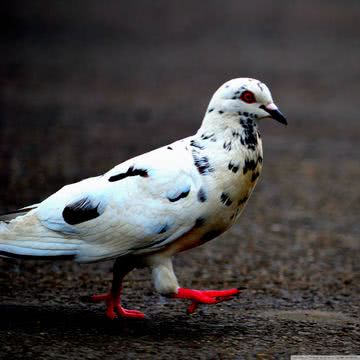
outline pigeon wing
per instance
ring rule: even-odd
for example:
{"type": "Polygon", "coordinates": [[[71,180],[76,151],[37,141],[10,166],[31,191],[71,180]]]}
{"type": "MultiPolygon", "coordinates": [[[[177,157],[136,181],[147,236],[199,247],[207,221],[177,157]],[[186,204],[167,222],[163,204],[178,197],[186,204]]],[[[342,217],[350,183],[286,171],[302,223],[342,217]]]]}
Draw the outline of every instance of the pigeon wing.
{"type": "Polygon", "coordinates": [[[176,151],[169,151],[165,147],[127,161],[117,166],[102,176],[88,179],[65,187],[41,203],[37,211],[37,215],[42,224],[52,230],[73,236],[83,241],[83,245],[78,256],[80,261],[95,261],[131,253],[156,250],[175,240],[188,231],[193,227],[194,221],[199,215],[201,207],[196,195],[200,187],[200,181],[199,174],[193,164],[191,154],[182,147],[176,151]]]}

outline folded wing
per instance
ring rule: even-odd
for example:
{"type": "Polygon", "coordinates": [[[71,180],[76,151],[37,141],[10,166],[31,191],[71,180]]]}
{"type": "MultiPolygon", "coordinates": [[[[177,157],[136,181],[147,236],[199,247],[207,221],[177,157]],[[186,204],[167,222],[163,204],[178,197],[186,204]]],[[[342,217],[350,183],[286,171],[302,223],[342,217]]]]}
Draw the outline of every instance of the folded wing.
{"type": "Polygon", "coordinates": [[[102,176],[88,179],[71,185],[66,186],[40,204],[36,211],[36,215],[43,226],[55,232],[63,234],[64,238],[72,238],[80,240],[81,244],[77,257],[79,261],[95,261],[131,253],[136,253],[157,250],[176,239],[191,229],[202,208],[196,195],[200,187],[200,177],[193,164],[191,154],[182,147],[173,152],[162,148],[130,160],[114,168],[102,176]]]}

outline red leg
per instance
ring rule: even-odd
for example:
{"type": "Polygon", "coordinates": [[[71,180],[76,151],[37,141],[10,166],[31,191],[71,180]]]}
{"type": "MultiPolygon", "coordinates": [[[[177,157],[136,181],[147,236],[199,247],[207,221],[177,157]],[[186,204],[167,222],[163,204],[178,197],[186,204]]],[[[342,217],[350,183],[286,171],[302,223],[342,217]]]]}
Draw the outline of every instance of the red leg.
{"type": "Polygon", "coordinates": [[[105,301],[107,307],[106,314],[108,318],[113,319],[117,318],[118,316],[122,317],[143,319],[145,315],[141,312],[136,310],[129,310],[122,307],[121,304],[122,282],[125,275],[129,273],[134,267],[124,258],[122,259],[117,259],[114,265],[112,286],[110,292],[106,294],[94,295],[90,297],[91,301],[96,302],[100,302],[105,301]]]}
{"type": "Polygon", "coordinates": [[[240,294],[240,290],[242,290],[245,288],[236,288],[225,290],[198,290],[182,288],[179,288],[177,293],[172,296],[175,298],[189,299],[193,301],[191,303],[187,309],[187,313],[190,314],[196,311],[199,303],[210,304],[215,304],[224,301],[232,299],[234,295],[240,294]]]}

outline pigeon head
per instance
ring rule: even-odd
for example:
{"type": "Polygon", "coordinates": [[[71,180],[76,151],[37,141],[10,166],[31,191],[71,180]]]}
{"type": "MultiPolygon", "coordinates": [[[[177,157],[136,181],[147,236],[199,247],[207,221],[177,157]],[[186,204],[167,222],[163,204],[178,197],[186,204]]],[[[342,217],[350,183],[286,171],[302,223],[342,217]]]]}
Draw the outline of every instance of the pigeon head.
{"type": "Polygon", "coordinates": [[[237,78],[229,81],[222,85],[214,94],[211,100],[208,108],[208,112],[213,112],[215,110],[221,114],[244,114],[248,113],[252,117],[258,119],[271,118],[281,123],[286,125],[287,121],[285,117],[274,103],[270,91],[266,85],[258,80],[249,78],[237,78]]]}

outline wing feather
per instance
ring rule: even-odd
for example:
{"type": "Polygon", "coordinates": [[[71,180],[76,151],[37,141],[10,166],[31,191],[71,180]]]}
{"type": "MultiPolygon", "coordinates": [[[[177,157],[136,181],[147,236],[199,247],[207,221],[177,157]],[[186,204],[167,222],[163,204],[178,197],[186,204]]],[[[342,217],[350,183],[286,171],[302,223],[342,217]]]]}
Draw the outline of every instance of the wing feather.
{"type": "Polygon", "coordinates": [[[173,241],[186,232],[190,230],[201,211],[201,204],[197,199],[197,193],[200,187],[199,174],[193,165],[191,155],[182,144],[181,148],[172,145],[178,151],[169,151],[164,147],[127,161],[117,166],[102,176],[84,180],[78,183],[66,186],[40,204],[37,210],[37,215],[42,224],[52,230],[66,234],[71,234],[84,242],[79,254],[79,261],[94,261],[114,257],[133,252],[156,250],[173,241]]]}

